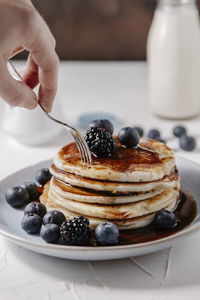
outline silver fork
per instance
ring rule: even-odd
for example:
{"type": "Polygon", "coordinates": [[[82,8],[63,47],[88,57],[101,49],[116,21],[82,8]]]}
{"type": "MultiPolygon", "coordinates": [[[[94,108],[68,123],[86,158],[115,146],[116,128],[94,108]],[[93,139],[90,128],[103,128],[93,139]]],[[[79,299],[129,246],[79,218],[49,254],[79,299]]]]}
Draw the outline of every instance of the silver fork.
{"type": "MultiPolygon", "coordinates": [[[[78,149],[81,159],[81,160],[83,163],[92,164],[92,160],[90,151],[87,144],[85,140],[77,130],[73,127],[69,125],[68,124],[56,119],[46,112],[42,105],[39,102],[38,104],[40,107],[44,112],[48,118],[55,122],[64,126],[72,135],[74,139],[78,149]]],[[[12,69],[19,80],[24,81],[22,77],[10,60],[8,63],[11,68],[12,69]]]]}

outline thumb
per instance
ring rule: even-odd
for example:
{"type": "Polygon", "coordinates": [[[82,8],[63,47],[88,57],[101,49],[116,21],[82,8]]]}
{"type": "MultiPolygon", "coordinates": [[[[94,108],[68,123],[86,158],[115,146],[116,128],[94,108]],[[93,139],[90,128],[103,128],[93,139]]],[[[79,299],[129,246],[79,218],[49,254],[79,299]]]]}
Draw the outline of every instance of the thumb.
{"type": "Polygon", "coordinates": [[[10,74],[7,67],[5,63],[0,63],[0,71],[1,69],[0,76],[0,95],[9,105],[14,106],[21,106],[30,109],[34,109],[37,105],[37,99],[35,94],[34,93],[24,82],[15,80],[10,74]]]}

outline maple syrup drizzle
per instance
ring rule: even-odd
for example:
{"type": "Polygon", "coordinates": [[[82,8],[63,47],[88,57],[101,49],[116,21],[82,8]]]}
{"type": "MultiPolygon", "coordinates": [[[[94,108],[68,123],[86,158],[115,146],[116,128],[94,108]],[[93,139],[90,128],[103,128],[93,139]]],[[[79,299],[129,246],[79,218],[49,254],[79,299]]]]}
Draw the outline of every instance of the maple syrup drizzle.
{"type": "MultiPolygon", "coordinates": [[[[108,167],[113,170],[117,170],[119,172],[124,172],[128,170],[129,172],[133,171],[136,165],[142,165],[146,167],[149,166],[150,169],[152,165],[158,165],[162,164],[162,160],[159,158],[159,154],[150,150],[141,148],[140,147],[128,149],[122,146],[118,146],[110,158],[99,158],[93,157],[93,166],[98,165],[98,169],[102,165],[102,168],[108,167]]],[[[60,154],[65,160],[67,164],[72,164],[73,166],[80,165],[81,163],[78,151],[75,142],[67,145],[61,149],[60,154]]]]}

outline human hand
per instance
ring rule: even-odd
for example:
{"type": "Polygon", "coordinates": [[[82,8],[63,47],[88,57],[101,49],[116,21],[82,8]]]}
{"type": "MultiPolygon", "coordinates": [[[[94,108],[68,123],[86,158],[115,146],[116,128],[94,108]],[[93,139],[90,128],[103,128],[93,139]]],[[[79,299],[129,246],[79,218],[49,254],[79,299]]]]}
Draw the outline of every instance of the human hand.
{"type": "Polygon", "coordinates": [[[42,105],[47,112],[50,112],[52,107],[57,88],[57,81],[59,60],[55,50],[55,40],[46,24],[29,0],[0,0],[0,85],[0,96],[9,104],[13,106],[20,106],[32,109],[36,107],[38,102],[42,105]],[[7,68],[7,62],[11,57],[24,50],[29,51],[29,54],[25,71],[22,77],[26,83],[15,80],[10,74],[7,68]],[[38,99],[32,89],[39,83],[40,83],[38,99]]]}

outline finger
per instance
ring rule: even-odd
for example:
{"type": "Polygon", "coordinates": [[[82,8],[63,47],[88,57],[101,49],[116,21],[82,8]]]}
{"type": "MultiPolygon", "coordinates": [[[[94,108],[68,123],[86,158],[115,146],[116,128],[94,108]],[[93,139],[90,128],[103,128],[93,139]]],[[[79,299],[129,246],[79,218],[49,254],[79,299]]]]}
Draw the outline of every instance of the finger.
{"type": "Polygon", "coordinates": [[[39,77],[40,87],[39,92],[39,96],[38,100],[47,112],[50,112],[52,108],[53,103],[56,93],[57,89],[58,69],[58,63],[59,61],[55,51],[52,47],[50,48],[46,45],[44,41],[36,51],[32,51],[31,53],[32,57],[35,62],[39,67],[39,74],[38,72],[39,77]]]}
{"type": "MultiPolygon", "coordinates": [[[[40,85],[39,94],[39,98],[38,100],[47,112],[50,112],[53,104],[54,99],[56,94],[57,88],[58,67],[59,61],[58,57],[55,51],[55,41],[50,32],[46,24],[42,19],[41,23],[41,17],[36,13],[33,18],[34,22],[34,26],[31,26],[30,30],[28,30],[29,34],[24,45],[23,46],[29,51],[32,58],[35,63],[38,67],[38,74],[40,85]],[[30,31],[32,38],[30,40],[30,31]],[[36,23],[39,26],[35,26],[36,23]]],[[[30,22],[31,25],[33,22],[30,22]]]]}
{"type": "MultiPolygon", "coordinates": [[[[45,35],[49,35],[48,36],[51,42],[54,49],[55,49],[56,43],[55,39],[52,33],[51,32],[51,31],[47,24],[41,15],[40,16],[36,10],[35,11],[37,15],[33,16],[36,17],[39,25],[40,25],[40,30],[41,28],[45,29],[45,35]]],[[[34,5],[33,4],[30,0],[32,7],[34,7],[34,5]]]]}
{"type": "Polygon", "coordinates": [[[39,82],[38,73],[38,66],[34,61],[31,55],[32,54],[29,54],[27,62],[26,67],[23,73],[23,79],[26,84],[32,89],[36,87],[39,82]]]}
{"type": "Polygon", "coordinates": [[[15,80],[10,74],[5,63],[1,62],[0,63],[0,70],[1,68],[0,77],[0,94],[3,99],[9,104],[12,106],[21,106],[25,107],[29,109],[34,109],[37,105],[37,100],[36,96],[30,88],[23,82],[15,80]]]}
{"type": "Polygon", "coordinates": [[[46,26],[47,33],[51,42],[53,48],[55,49],[56,47],[56,41],[54,37],[51,32],[50,28],[49,28],[44,20],[43,21],[45,24],[45,28],[46,26]]]}
{"type": "Polygon", "coordinates": [[[49,28],[44,19],[42,19],[42,21],[44,25],[45,30],[46,30],[45,34],[48,35],[49,38],[53,48],[55,49],[56,45],[56,41],[52,33],[51,32],[50,28],[49,28]]]}

